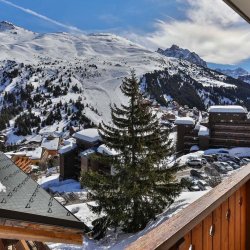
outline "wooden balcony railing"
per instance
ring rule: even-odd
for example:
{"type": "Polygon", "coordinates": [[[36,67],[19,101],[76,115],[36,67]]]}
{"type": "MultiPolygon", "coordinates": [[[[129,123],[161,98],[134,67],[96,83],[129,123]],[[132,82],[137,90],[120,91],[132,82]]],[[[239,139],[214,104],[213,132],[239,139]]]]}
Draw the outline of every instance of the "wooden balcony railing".
{"type": "Polygon", "coordinates": [[[194,202],[174,216],[129,245],[126,250],[152,250],[150,249],[166,250],[243,250],[250,249],[250,165],[247,165],[230,176],[219,185],[194,202]]]}

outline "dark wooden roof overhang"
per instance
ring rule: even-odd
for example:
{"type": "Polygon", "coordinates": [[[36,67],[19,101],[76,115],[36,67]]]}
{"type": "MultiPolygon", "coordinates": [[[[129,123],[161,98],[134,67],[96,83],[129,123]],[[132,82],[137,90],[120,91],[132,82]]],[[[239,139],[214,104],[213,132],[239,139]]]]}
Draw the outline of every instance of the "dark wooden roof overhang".
{"type": "Polygon", "coordinates": [[[233,9],[242,17],[249,23],[250,23],[250,4],[249,0],[222,0],[225,2],[233,9]]]}
{"type": "Polygon", "coordinates": [[[0,239],[6,239],[49,242],[66,243],[77,244],[82,244],[84,233],[89,230],[86,225],[77,218],[70,212],[20,169],[6,156],[0,152],[0,183],[4,186],[6,190],[0,192],[0,239]]]}

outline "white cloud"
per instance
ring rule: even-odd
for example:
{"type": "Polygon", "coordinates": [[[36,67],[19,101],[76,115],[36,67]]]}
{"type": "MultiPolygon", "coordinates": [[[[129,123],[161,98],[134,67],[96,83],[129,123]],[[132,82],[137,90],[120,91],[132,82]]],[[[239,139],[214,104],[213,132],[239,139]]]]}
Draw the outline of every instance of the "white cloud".
{"type": "Polygon", "coordinates": [[[4,3],[10,6],[20,10],[26,13],[34,16],[44,20],[48,22],[66,29],[67,30],[74,32],[83,32],[83,31],[74,26],[68,25],[65,24],[57,21],[48,17],[38,13],[34,11],[23,7],[19,5],[17,5],[9,1],[5,0],[0,0],[0,2],[4,3]]]}
{"type": "MultiPolygon", "coordinates": [[[[215,0],[211,1],[207,0],[186,0],[187,7],[185,11],[186,20],[174,20],[169,19],[165,21],[157,20],[155,24],[155,31],[151,33],[147,34],[142,37],[135,34],[126,35],[131,39],[135,40],[145,46],[146,45],[154,49],[158,47],[165,48],[175,44],[188,49],[197,53],[205,60],[209,62],[221,64],[236,64],[246,59],[250,59],[250,26],[245,24],[245,21],[220,0],[215,0]]],[[[178,1],[184,4],[183,0],[178,1]]]]}

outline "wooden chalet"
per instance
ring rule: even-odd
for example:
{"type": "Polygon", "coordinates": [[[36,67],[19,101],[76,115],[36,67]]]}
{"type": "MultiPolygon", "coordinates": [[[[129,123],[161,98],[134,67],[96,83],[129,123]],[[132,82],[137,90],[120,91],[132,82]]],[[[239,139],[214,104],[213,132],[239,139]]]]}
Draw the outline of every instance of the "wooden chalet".
{"type": "Polygon", "coordinates": [[[53,156],[54,156],[58,155],[58,151],[60,143],[60,138],[58,137],[48,136],[48,137],[43,139],[41,145],[41,147],[46,151],[48,155],[53,156]]]}
{"type": "Polygon", "coordinates": [[[9,246],[15,246],[11,249],[40,249],[38,248],[32,248],[32,244],[42,246],[43,244],[38,242],[52,242],[63,243],[82,244],[83,239],[83,235],[87,228],[84,223],[80,221],[70,212],[44,190],[34,181],[19,168],[3,153],[0,153],[0,249],[10,249],[9,246]]]}
{"type": "Polygon", "coordinates": [[[81,171],[81,153],[91,148],[97,148],[100,144],[100,137],[98,131],[98,129],[92,128],[88,128],[90,129],[85,129],[75,133],[74,135],[75,143],[67,144],[59,150],[60,162],[60,178],[61,180],[73,178],[74,179],[79,179],[81,171]]]}
{"type": "Polygon", "coordinates": [[[177,126],[177,145],[176,147],[178,152],[185,151],[189,151],[191,147],[197,145],[201,149],[207,149],[210,147],[216,148],[220,148],[227,147],[225,148],[238,147],[250,147],[250,120],[247,115],[248,111],[244,108],[240,106],[232,105],[219,105],[217,106],[211,106],[208,110],[209,115],[209,119],[206,123],[194,121],[192,118],[186,117],[181,117],[176,119],[175,123],[177,126]]]}
{"type": "Polygon", "coordinates": [[[48,157],[48,153],[41,147],[35,147],[37,148],[31,147],[24,147],[20,149],[19,150],[19,151],[10,152],[6,153],[11,159],[20,169],[26,173],[30,173],[32,169],[31,165],[36,165],[40,166],[45,165],[46,161],[48,157]]]}

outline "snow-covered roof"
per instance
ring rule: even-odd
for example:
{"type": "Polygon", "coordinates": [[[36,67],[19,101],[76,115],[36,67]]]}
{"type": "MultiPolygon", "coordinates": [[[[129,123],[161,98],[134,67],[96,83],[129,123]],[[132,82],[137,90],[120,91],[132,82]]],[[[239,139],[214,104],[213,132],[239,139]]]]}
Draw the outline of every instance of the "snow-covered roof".
{"type": "Polygon", "coordinates": [[[51,139],[47,138],[44,138],[42,142],[41,147],[42,147],[48,150],[58,150],[59,144],[59,139],[58,137],[56,138],[51,139]]]}
{"type": "Polygon", "coordinates": [[[42,140],[42,136],[40,135],[36,135],[27,140],[27,143],[32,142],[41,142],[42,140]]]}
{"type": "Polygon", "coordinates": [[[75,138],[89,142],[95,142],[99,140],[101,140],[100,135],[99,137],[98,129],[92,128],[88,128],[90,129],[85,129],[75,133],[74,136],[75,138]]]}
{"type": "Polygon", "coordinates": [[[175,120],[175,124],[178,125],[194,125],[195,123],[194,119],[190,117],[179,117],[175,120]]]}
{"type": "Polygon", "coordinates": [[[58,152],[60,153],[58,154],[64,154],[68,152],[69,152],[77,147],[76,143],[74,138],[69,138],[69,139],[64,141],[64,145],[62,146],[58,152]]]}
{"type": "Polygon", "coordinates": [[[118,154],[117,151],[116,151],[113,149],[111,149],[104,144],[100,145],[97,149],[97,152],[101,154],[113,155],[117,155],[118,154]]]}
{"type": "Polygon", "coordinates": [[[247,111],[244,107],[237,105],[214,105],[216,106],[211,106],[208,110],[209,113],[247,113],[247,111]]]}
{"type": "Polygon", "coordinates": [[[79,156],[82,157],[84,157],[85,155],[85,157],[90,155],[96,153],[96,148],[90,148],[85,150],[81,152],[80,152],[79,156]]]}
{"type": "Polygon", "coordinates": [[[27,151],[26,156],[27,156],[32,160],[41,159],[43,150],[42,147],[37,147],[39,148],[36,148],[32,151],[27,151]]]}
{"type": "Polygon", "coordinates": [[[202,125],[200,125],[199,129],[198,136],[209,136],[209,129],[206,127],[202,125]]]}
{"type": "Polygon", "coordinates": [[[16,151],[6,152],[5,155],[10,158],[13,156],[24,156],[28,157],[32,160],[41,159],[43,150],[42,147],[38,147],[33,149],[31,147],[31,149],[27,147],[22,147],[24,148],[20,148],[20,151],[16,151]]]}

